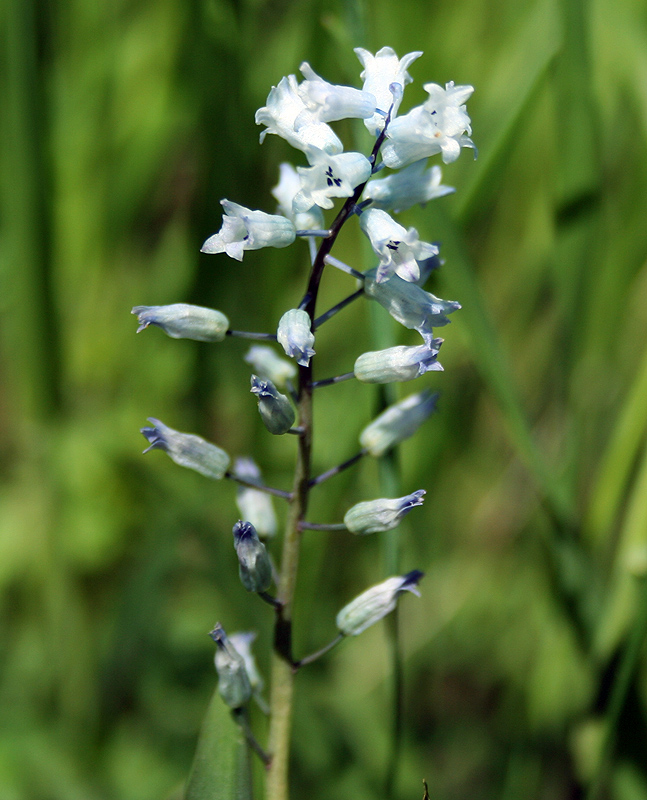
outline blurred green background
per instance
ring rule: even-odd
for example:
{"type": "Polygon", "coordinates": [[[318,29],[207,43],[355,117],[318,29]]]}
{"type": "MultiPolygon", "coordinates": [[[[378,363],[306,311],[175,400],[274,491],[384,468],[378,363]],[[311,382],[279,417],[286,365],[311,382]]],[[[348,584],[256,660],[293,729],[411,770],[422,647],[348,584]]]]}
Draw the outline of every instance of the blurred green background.
{"type": "MultiPolygon", "coordinates": [[[[453,0],[355,3],[245,0],[2,0],[1,13],[0,422],[0,799],[8,800],[151,800],[175,793],[188,772],[201,719],[215,684],[209,631],[219,619],[227,630],[257,629],[259,661],[267,675],[272,613],[239,585],[231,535],[235,488],[180,469],[157,452],[142,458],[140,428],[151,415],[178,429],[200,433],[236,455],[254,454],[270,484],[289,487],[295,441],[266,435],[256,412],[241,340],[213,346],[170,340],[155,328],[136,338],[132,305],[192,302],[223,309],[236,329],[273,330],[281,313],[301,298],[307,266],[307,247],[247,253],[243,264],[197,252],[202,241],[220,227],[221,197],[273,212],[279,161],[299,156],[275,136],[259,147],[254,115],[272,86],[306,59],[329,81],[360,84],[353,46],[425,52],[414,65],[403,108],[422,102],[424,81],[470,83],[477,88],[468,105],[480,159],[466,151],[443,175],[457,193],[401,217],[426,240],[441,241],[446,265],[427,288],[464,306],[443,333],[442,372],[420,382],[443,390],[438,414],[400,452],[402,494],[425,487],[428,500],[400,526],[402,569],[425,569],[421,600],[405,597],[401,610],[405,675],[405,728],[396,798],[419,798],[424,777],[438,800],[564,800],[602,789],[600,798],[647,799],[647,667],[645,660],[647,541],[647,9],[641,0],[453,0]]],[[[294,798],[381,799],[388,753],[389,681],[384,626],[379,624],[299,675],[295,715],[294,798]]],[[[305,536],[296,618],[296,653],[305,654],[332,638],[336,610],[384,573],[380,538],[316,533],[305,536]]],[[[317,394],[317,472],[350,456],[376,402],[373,390],[349,382],[317,394]],[[337,404],[342,404],[346,427],[331,424],[337,404]]],[[[418,338],[360,302],[321,329],[318,377],[344,372],[371,343],[371,323],[401,344],[418,338]]],[[[336,522],[351,503],[378,495],[377,466],[366,462],[314,493],[311,519],[336,522]]],[[[354,230],[345,234],[335,254],[362,269],[366,252],[354,230]]],[[[326,277],[320,309],[354,288],[342,274],[326,277]]],[[[356,127],[337,125],[347,143],[356,127]]]]}

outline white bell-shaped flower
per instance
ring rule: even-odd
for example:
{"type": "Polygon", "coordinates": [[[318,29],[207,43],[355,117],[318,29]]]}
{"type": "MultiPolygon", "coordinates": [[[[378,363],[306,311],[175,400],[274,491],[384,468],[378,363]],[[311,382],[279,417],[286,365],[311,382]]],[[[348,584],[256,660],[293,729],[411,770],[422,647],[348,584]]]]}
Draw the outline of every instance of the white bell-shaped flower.
{"type": "Polygon", "coordinates": [[[382,150],[383,161],[389,168],[399,168],[440,152],[444,163],[451,163],[459,157],[461,147],[475,148],[471,138],[471,122],[464,104],[473,91],[473,86],[454,86],[453,82],[449,82],[444,89],[436,84],[430,83],[423,86],[429,95],[428,100],[392,122],[387,129],[387,141],[382,150]]]}
{"type": "Polygon", "coordinates": [[[362,48],[355,48],[354,52],[364,67],[360,76],[363,80],[363,91],[370,93],[375,97],[377,107],[382,113],[377,112],[364,122],[371,135],[377,135],[384,127],[386,114],[393,103],[391,119],[395,118],[400,104],[404,87],[413,80],[406,70],[417,58],[423,55],[421,51],[412,52],[399,59],[392,47],[383,47],[374,55],[362,48]],[[392,84],[397,84],[402,89],[393,93],[392,84]]]}
{"type": "Polygon", "coordinates": [[[221,205],[226,209],[221,230],[207,239],[201,248],[201,253],[224,253],[241,262],[245,251],[271,247],[281,248],[288,246],[295,240],[296,232],[294,224],[288,218],[278,215],[273,215],[257,210],[252,210],[223,198],[221,205]]]}
{"type": "Polygon", "coordinates": [[[333,208],[332,197],[351,197],[356,187],[367,181],[371,174],[371,164],[364,155],[356,152],[350,152],[337,155],[330,155],[320,150],[312,150],[307,154],[311,167],[297,167],[302,189],[295,195],[293,202],[294,211],[298,213],[308,210],[314,205],[327,209],[333,208]]]}
{"type": "Polygon", "coordinates": [[[256,112],[255,118],[256,124],[266,125],[266,129],[261,132],[260,137],[261,144],[268,133],[279,135],[295,148],[305,152],[314,147],[332,154],[343,152],[343,145],[330,126],[319,120],[315,114],[309,110],[299,94],[297,80],[293,74],[281,79],[278,86],[272,88],[267,99],[267,105],[256,112]]]}
{"type": "Polygon", "coordinates": [[[454,192],[455,188],[441,185],[442,175],[441,169],[437,164],[425,172],[426,159],[422,159],[399,171],[382,179],[372,179],[367,185],[363,194],[363,200],[372,199],[371,208],[399,213],[417,204],[425,204],[431,200],[454,192]]]}
{"type": "Polygon", "coordinates": [[[335,85],[329,83],[316,74],[307,62],[303,62],[300,67],[301,72],[306,80],[299,84],[298,91],[300,97],[306,106],[315,116],[319,121],[328,122],[350,118],[365,119],[374,115],[376,107],[376,98],[370,93],[351,87],[335,85]]]}
{"type": "Polygon", "coordinates": [[[420,276],[420,269],[417,261],[426,259],[438,254],[439,250],[436,245],[420,241],[416,229],[412,228],[406,229],[390,217],[388,213],[380,209],[369,208],[360,215],[360,226],[368,237],[374,250],[381,260],[375,278],[378,283],[385,281],[395,273],[406,281],[416,281],[420,276]]]}

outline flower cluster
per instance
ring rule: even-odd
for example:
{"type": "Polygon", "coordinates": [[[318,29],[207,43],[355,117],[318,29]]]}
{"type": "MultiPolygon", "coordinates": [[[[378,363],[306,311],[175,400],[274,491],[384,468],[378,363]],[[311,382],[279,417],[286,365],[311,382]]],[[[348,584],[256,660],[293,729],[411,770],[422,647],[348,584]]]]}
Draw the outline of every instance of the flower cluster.
{"type": "MultiPolygon", "coordinates": [[[[302,302],[282,314],[273,333],[254,333],[230,329],[228,317],[216,310],[184,304],[133,307],[142,331],[153,324],[172,337],[219,343],[237,337],[260,340],[243,357],[252,370],[250,383],[264,427],[273,435],[293,434],[299,454],[293,492],[265,485],[258,465],[249,457],[237,458],[231,471],[229,454],[197,435],[178,432],[155,419],[142,431],[152,449],[163,449],[175,462],[214,479],[227,478],[237,483],[236,500],[241,517],[232,528],[241,584],[276,610],[274,648],[289,668],[286,680],[341,639],[359,634],[391,612],[404,591],[418,594],[419,570],[390,577],[362,592],[336,615],[339,637],[319,652],[298,660],[292,655],[291,615],[299,540],[310,530],[343,530],[359,536],[393,530],[409,512],[423,504],[423,488],[401,497],[364,500],[347,509],[342,522],[310,522],[306,517],[308,492],[366,456],[381,457],[416,432],[436,408],[437,394],[426,388],[402,398],[385,409],[358,434],[360,453],[312,478],[312,409],[315,389],[354,378],[361,384],[409,382],[443,369],[437,359],[443,339],[435,337],[434,329],[447,325],[460,303],[439,298],[421,288],[432,271],[441,265],[439,244],[421,240],[415,228],[403,226],[392,216],[455,191],[442,183],[441,166],[426,164],[429,157],[439,154],[445,164],[455,161],[463,147],[474,148],[466,102],[473,90],[471,86],[424,84],[428,100],[399,117],[405,88],[412,80],[408,70],[422,54],[416,51],[399,58],[391,47],[384,47],[374,55],[361,48],[355,50],[362,67],[362,88],[334,85],[321,78],[306,61],[300,65],[303,81],[292,75],[281,78],[256,114],[261,144],[268,133],[281,137],[299,152],[300,164],[281,163],[279,182],[271,192],[279,205],[275,213],[253,210],[224,198],[222,227],[205,241],[200,251],[242,261],[245,252],[268,247],[283,248],[304,237],[310,244],[310,267],[302,302]],[[418,342],[352,355],[353,371],[315,381],[315,336],[319,327],[361,296],[380,305],[405,329],[419,333],[418,342]],[[375,255],[363,272],[330,255],[342,226],[355,216],[375,255]],[[316,310],[319,287],[326,267],[339,268],[359,281],[359,288],[317,317],[316,310]],[[330,123],[345,119],[361,120],[376,141],[369,155],[346,150],[330,123]],[[269,554],[278,526],[271,497],[283,498],[290,506],[285,532],[284,561],[277,570],[269,554]],[[324,214],[341,201],[336,216],[327,222],[324,214]]],[[[218,647],[215,660],[223,700],[237,713],[263,688],[250,649],[253,634],[227,636],[219,624],[210,634],[218,647]]],[[[279,769],[275,759],[262,755],[269,769],[279,769]]],[[[274,706],[270,713],[280,716],[285,710],[274,706]]],[[[277,691],[277,704],[287,694],[277,691]]]]}

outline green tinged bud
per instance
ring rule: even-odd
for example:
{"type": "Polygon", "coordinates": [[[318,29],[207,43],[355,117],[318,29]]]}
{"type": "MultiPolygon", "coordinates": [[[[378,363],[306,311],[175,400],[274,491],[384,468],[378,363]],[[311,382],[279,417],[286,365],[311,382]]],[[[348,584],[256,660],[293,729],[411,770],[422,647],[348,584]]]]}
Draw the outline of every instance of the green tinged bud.
{"type": "Polygon", "coordinates": [[[293,427],[295,419],[295,412],[287,396],[280,393],[271,381],[261,379],[255,375],[251,375],[251,392],[257,396],[259,411],[262,419],[269,432],[276,435],[284,434],[293,427]]]}
{"type": "Polygon", "coordinates": [[[416,570],[402,576],[394,576],[381,583],[370,588],[357,597],[341,610],[336,618],[336,626],[343,635],[357,635],[384,617],[396,607],[397,599],[402,592],[409,591],[420,596],[416,585],[425,574],[416,570]]]}
{"type": "Polygon", "coordinates": [[[141,432],[151,445],[142,452],[146,453],[153,449],[163,449],[174,462],[181,466],[192,469],[207,477],[217,480],[223,478],[231,459],[225,451],[196,435],[183,433],[170,428],[157,419],[149,418],[149,422],[153,423],[154,427],[141,429],[141,432]]]}
{"type": "Polygon", "coordinates": [[[216,644],[215,664],[219,679],[218,690],[225,703],[231,708],[236,709],[245,705],[249,700],[252,694],[252,689],[243,658],[236,650],[228,639],[222,627],[219,622],[209,634],[216,644]]]}
{"type": "Polygon", "coordinates": [[[244,587],[250,592],[265,592],[269,587],[272,581],[272,567],[265,546],[259,539],[255,527],[248,522],[238,521],[233,528],[234,545],[239,561],[239,575],[244,587]]]}
{"type": "Polygon", "coordinates": [[[437,360],[438,351],[443,341],[442,339],[433,339],[429,343],[418,346],[407,347],[403,346],[392,347],[384,350],[365,353],[357,358],[354,367],[355,378],[365,383],[384,383],[409,381],[429,371],[442,371],[442,367],[437,360]]]}
{"type": "Polygon", "coordinates": [[[410,437],[435,409],[438,395],[425,391],[407,397],[403,400],[389,407],[364,429],[360,435],[360,443],[373,457],[379,457],[400,442],[410,437]]]}
{"type": "Polygon", "coordinates": [[[132,313],[137,315],[139,324],[138,333],[152,324],[161,328],[172,338],[186,338],[199,341],[214,342],[223,341],[229,328],[229,321],[225,315],[216,310],[188,304],[179,303],[165,306],[137,306],[132,309],[132,313]]]}
{"type": "Polygon", "coordinates": [[[360,502],[347,511],[344,517],[344,523],[348,530],[356,534],[367,534],[387,531],[396,527],[404,516],[415,507],[422,505],[426,492],[421,489],[407,496],[394,499],[377,499],[372,501],[360,502]]]}

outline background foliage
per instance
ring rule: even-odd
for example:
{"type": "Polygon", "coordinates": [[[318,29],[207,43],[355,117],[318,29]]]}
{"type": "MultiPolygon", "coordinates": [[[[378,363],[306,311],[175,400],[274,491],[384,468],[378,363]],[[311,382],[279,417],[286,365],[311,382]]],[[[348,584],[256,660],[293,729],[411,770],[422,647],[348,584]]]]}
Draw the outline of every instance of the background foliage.
{"type": "MultiPolygon", "coordinates": [[[[274,136],[259,148],[253,116],[271,86],[305,59],[332,82],[360,83],[352,46],[423,52],[404,103],[421,103],[425,80],[476,85],[469,108],[481,157],[473,164],[467,151],[443,176],[458,192],[406,217],[427,240],[442,240],[446,265],[430,289],[464,304],[444,338],[441,411],[401,453],[402,487],[428,489],[427,503],[403,525],[402,565],[426,570],[422,599],[403,602],[406,728],[397,798],[416,798],[426,777],[434,798],[570,799],[599,784],[613,800],[647,799],[647,673],[642,645],[647,619],[645,572],[647,568],[647,225],[647,14],[639,0],[403,1],[373,0],[365,18],[360,7],[319,0],[114,0],[110,3],[3,0],[1,221],[0,562],[0,796],[5,800],[150,800],[175,793],[189,769],[197,730],[214,686],[213,645],[206,635],[218,618],[228,630],[256,628],[261,653],[269,647],[271,612],[246,595],[238,581],[230,530],[236,516],[233,485],[212,484],[155,454],[142,459],[139,429],[150,414],[179,429],[199,432],[235,454],[254,453],[274,485],[288,486],[294,443],[266,436],[249,395],[244,342],[213,346],[171,341],[155,330],[135,339],[131,305],[194,302],[225,310],[235,328],[268,330],[303,290],[306,247],[246,254],[244,264],[198,253],[199,244],[220,226],[220,197],[271,211],[279,161],[294,154],[274,136]],[[600,771],[600,748],[616,740],[611,769],[600,771]]],[[[383,626],[377,626],[299,676],[294,766],[295,798],[383,798],[388,683],[383,626]]],[[[379,540],[313,533],[305,539],[297,617],[297,654],[316,648],[332,636],[334,614],[352,595],[381,577],[379,540]]],[[[374,401],[369,391],[348,383],[320,391],[316,422],[321,433],[315,457],[322,470],[350,455],[374,401]]],[[[365,305],[321,330],[321,376],[345,371],[371,340],[365,305]]],[[[322,489],[311,519],[327,519],[376,492],[376,466],[367,464],[322,489]]],[[[329,278],[323,291],[330,301],[349,288],[347,277],[329,278]]],[[[362,265],[361,242],[347,235],[345,260],[362,265]]]]}

